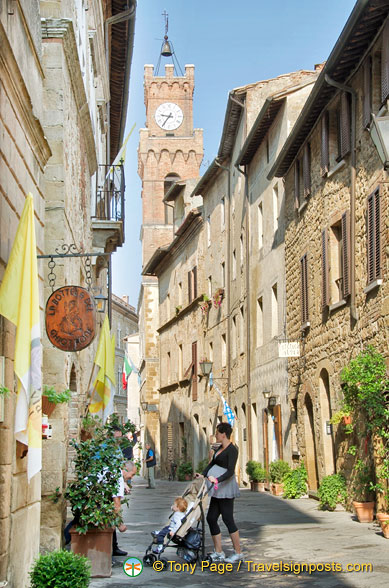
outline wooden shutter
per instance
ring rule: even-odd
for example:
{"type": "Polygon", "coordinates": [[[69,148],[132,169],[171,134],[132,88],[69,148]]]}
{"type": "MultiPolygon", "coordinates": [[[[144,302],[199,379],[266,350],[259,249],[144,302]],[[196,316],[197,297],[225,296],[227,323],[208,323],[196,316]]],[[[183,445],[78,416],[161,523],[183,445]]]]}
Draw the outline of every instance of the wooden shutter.
{"type": "Polygon", "coordinates": [[[371,114],[372,110],[372,63],[371,58],[372,57],[368,56],[364,63],[363,70],[363,84],[364,88],[363,93],[363,127],[366,128],[370,125],[371,114]]]}
{"type": "Polygon", "coordinates": [[[382,40],[381,63],[381,100],[382,104],[385,102],[389,95],[389,21],[387,21],[383,31],[382,40]]]}
{"type": "Polygon", "coordinates": [[[348,93],[344,92],[341,95],[340,120],[340,156],[343,158],[346,154],[350,152],[351,148],[351,129],[350,106],[350,102],[348,93]]]}
{"type": "Polygon", "coordinates": [[[264,466],[268,473],[269,465],[268,442],[268,413],[267,409],[263,409],[263,436],[264,466]]]}
{"type": "Polygon", "coordinates": [[[283,459],[283,453],[282,432],[282,428],[281,409],[281,405],[274,405],[273,411],[274,421],[275,435],[277,446],[278,451],[279,459],[283,459]]]}
{"type": "Polygon", "coordinates": [[[198,373],[197,358],[197,342],[193,342],[195,343],[192,343],[192,400],[195,401],[197,400],[197,377],[198,373]]]}
{"type": "Polygon", "coordinates": [[[309,316],[308,311],[308,282],[307,259],[307,254],[304,254],[300,261],[300,279],[301,301],[301,315],[302,325],[309,321],[308,320],[309,316]]]}
{"type": "Polygon", "coordinates": [[[310,145],[311,144],[307,143],[304,148],[303,157],[303,186],[304,184],[303,190],[304,198],[307,198],[311,193],[311,162],[310,145]]]}
{"type": "Polygon", "coordinates": [[[295,196],[294,201],[295,205],[295,209],[298,210],[300,203],[299,197],[300,185],[300,162],[296,159],[295,166],[295,183],[294,181],[295,186],[294,191],[295,189],[295,196]]]}
{"type": "Polygon", "coordinates": [[[381,262],[380,258],[381,254],[380,231],[380,208],[379,191],[378,189],[368,197],[367,206],[367,269],[368,285],[381,276],[381,262]]]}
{"type": "Polygon", "coordinates": [[[192,273],[190,270],[188,273],[188,302],[191,303],[192,299],[192,273]]]}
{"type": "Polygon", "coordinates": [[[341,222],[342,236],[342,283],[343,299],[350,295],[350,215],[348,209],[342,216],[341,222]]]}
{"type": "Polygon", "coordinates": [[[329,298],[330,300],[329,291],[329,267],[328,244],[328,231],[326,227],[322,232],[321,236],[322,264],[322,280],[321,284],[322,288],[322,309],[326,308],[329,304],[329,298]]]}
{"type": "Polygon", "coordinates": [[[197,266],[194,266],[193,271],[192,269],[193,279],[193,297],[194,299],[197,298],[197,266]]]}
{"type": "Polygon", "coordinates": [[[323,176],[327,174],[329,170],[329,114],[327,110],[323,115],[321,121],[321,175],[323,176]]]}

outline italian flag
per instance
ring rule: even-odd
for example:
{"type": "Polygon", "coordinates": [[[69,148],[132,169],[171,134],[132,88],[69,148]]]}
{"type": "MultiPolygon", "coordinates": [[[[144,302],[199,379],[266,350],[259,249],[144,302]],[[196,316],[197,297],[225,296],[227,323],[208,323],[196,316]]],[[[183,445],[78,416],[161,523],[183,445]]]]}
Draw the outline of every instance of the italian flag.
{"type": "Polygon", "coordinates": [[[122,386],[123,390],[127,390],[127,384],[128,378],[132,372],[132,368],[129,363],[126,356],[125,355],[124,359],[122,377],[122,386]]]}

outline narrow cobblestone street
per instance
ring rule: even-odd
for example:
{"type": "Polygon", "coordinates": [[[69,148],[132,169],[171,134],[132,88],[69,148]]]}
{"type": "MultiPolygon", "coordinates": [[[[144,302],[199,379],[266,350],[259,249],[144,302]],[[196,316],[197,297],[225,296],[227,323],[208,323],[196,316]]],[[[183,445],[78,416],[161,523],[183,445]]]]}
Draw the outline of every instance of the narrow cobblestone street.
{"type": "MultiPolygon", "coordinates": [[[[218,584],[224,586],[262,586],[312,588],[340,588],[344,587],[365,588],[382,588],[387,586],[389,571],[388,542],[384,539],[377,523],[359,524],[350,512],[322,512],[317,509],[318,503],[313,499],[286,500],[266,494],[243,490],[235,505],[236,521],[240,529],[242,546],[246,561],[240,569],[220,575],[216,572],[201,571],[199,563],[192,575],[188,572],[165,571],[159,573],[146,566],[138,577],[130,578],[123,573],[122,563],[130,556],[142,559],[146,548],[150,542],[150,532],[165,525],[173,498],[183,493],[186,483],[158,481],[156,490],[147,490],[145,480],[137,477],[133,483],[133,488],[128,507],[124,507],[124,519],[128,527],[126,533],[118,534],[119,546],[129,552],[127,557],[117,558],[110,579],[94,579],[91,583],[91,588],[115,587],[131,585],[157,588],[183,586],[194,588],[218,584]],[[247,560],[257,563],[303,563],[314,564],[335,562],[343,565],[372,563],[373,572],[346,572],[342,573],[322,572],[297,574],[281,572],[248,571],[247,560]]],[[[230,541],[222,522],[223,548],[227,555],[230,551],[230,541]]],[[[166,559],[183,562],[177,556],[174,549],[166,550],[166,559]]],[[[206,551],[211,551],[211,539],[206,526],[206,551]]]]}

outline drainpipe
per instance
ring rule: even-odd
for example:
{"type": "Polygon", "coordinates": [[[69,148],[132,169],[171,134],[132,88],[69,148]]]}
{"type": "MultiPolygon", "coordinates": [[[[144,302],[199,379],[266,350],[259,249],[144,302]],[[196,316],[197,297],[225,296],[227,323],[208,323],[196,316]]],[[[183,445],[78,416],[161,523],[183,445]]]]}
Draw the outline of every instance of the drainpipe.
{"type": "MultiPolygon", "coordinates": [[[[106,61],[108,76],[108,84],[110,77],[110,55],[109,46],[108,31],[110,26],[135,18],[136,2],[132,0],[132,7],[106,19],[104,23],[105,39],[105,51],[106,61]]],[[[108,121],[107,140],[106,153],[107,151],[107,162],[110,163],[110,100],[107,105],[107,117],[108,121]]]]}
{"type": "Polygon", "coordinates": [[[334,81],[328,74],[325,74],[325,80],[329,85],[346,92],[351,95],[351,174],[350,201],[350,265],[351,299],[350,310],[351,316],[354,321],[358,321],[358,314],[355,302],[355,219],[356,215],[355,208],[356,186],[356,100],[357,96],[356,91],[352,88],[334,81]]]}
{"type": "Polygon", "coordinates": [[[245,232],[246,242],[246,322],[246,360],[247,382],[247,424],[248,452],[249,460],[252,460],[252,433],[251,410],[251,372],[250,367],[251,347],[250,334],[251,336],[250,325],[250,251],[249,245],[250,241],[250,220],[249,197],[249,192],[247,168],[246,165],[244,171],[240,169],[239,165],[235,164],[236,169],[245,177],[245,195],[246,217],[246,228],[245,232]]]}
{"type": "Polygon", "coordinates": [[[227,313],[227,390],[228,404],[230,404],[231,376],[231,339],[230,335],[231,331],[231,306],[230,283],[230,246],[231,248],[230,227],[231,223],[230,216],[231,190],[231,178],[230,176],[231,172],[230,168],[221,164],[216,156],[215,160],[215,164],[221,169],[227,173],[227,190],[228,210],[226,210],[227,222],[227,239],[226,282],[227,287],[225,289],[226,293],[227,313]]]}

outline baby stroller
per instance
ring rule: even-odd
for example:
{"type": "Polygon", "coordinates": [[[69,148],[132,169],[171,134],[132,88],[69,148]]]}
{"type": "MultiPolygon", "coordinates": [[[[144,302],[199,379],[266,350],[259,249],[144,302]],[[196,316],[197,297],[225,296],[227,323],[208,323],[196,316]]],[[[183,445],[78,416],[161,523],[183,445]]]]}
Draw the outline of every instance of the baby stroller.
{"type": "Polygon", "coordinates": [[[204,512],[207,506],[208,500],[208,492],[204,478],[195,478],[185,490],[182,497],[186,499],[188,503],[188,508],[179,528],[173,537],[166,535],[164,542],[159,553],[153,552],[153,547],[156,543],[156,533],[152,532],[153,540],[147,548],[143,559],[143,563],[148,566],[152,566],[156,560],[160,560],[163,564],[165,570],[168,565],[168,560],[163,557],[161,557],[167,547],[171,547],[177,549],[176,554],[188,563],[192,563],[205,557],[205,519],[204,512]]]}

